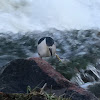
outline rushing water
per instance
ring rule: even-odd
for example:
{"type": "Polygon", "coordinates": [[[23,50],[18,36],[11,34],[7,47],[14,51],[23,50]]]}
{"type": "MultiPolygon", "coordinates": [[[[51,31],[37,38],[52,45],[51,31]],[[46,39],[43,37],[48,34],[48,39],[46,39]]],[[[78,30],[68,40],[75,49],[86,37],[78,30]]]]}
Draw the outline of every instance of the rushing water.
{"type": "Polygon", "coordinates": [[[6,32],[11,31],[14,33],[21,32],[25,32],[37,30],[44,30],[50,28],[64,29],[82,29],[99,28],[100,30],[100,23],[99,25],[100,19],[100,1],[98,0],[83,0],[44,0],[36,0],[38,1],[32,0],[0,0],[0,32],[6,32]]]}

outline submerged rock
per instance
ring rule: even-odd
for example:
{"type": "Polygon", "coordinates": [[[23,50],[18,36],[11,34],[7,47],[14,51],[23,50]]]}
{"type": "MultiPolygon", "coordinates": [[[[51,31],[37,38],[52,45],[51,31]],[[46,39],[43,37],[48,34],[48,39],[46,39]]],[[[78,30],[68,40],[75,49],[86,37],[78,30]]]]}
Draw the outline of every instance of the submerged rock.
{"type": "Polygon", "coordinates": [[[1,92],[12,93],[25,93],[27,89],[27,86],[30,86],[32,89],[36,87],[40,87],[41,88],[46,82],[47,84],[46,90],[48,91],[52,86],[52,91],[59,95],[64,94],[64,97],[69,97],[73,100],[98,100],[95,96],[84,89],[80,87],[73,84],[62,75],[53,68],[49,63],[45,61],[40,58],[32,58],[28,59],[17,59],[2,67],[2,69],[0,71],[0,90],[1,92]],[[60,92],[61,89],[61,94],[60,92]]]}

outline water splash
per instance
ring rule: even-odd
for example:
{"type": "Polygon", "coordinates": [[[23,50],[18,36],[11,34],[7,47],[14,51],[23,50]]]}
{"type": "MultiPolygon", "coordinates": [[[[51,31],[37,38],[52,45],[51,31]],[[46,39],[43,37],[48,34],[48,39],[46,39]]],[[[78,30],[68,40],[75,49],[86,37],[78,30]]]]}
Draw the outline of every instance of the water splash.
{"type": "Polygon", "coordinates": [[[87,0],[83,1],[85,2],[80,2],[82,0],[72,0],[68,1],[64,0],[43,0],[45,1],[40,0],[34,1],[36,0],[1,0],[0,3],[0,32],[4,32],[11,31],[15,33],[18,32],[26,32],[36,30],[45,30],[49,28],[66,29],[85,29],[94,28],[92,27],[100,28],[100,26],[99,21],[100,23],[100,17],[99,19],[100,13],[99,15],[100,10],[99,3],[96,2],[99,0],[95,0],[94,2],[91,2],[91,5],[92,9],[89,9],[90,5],[84,6],[84,3],[86,4],[87,2],[87,0]],[[95,6],[94,4],[95,2],[95,6]],[[96,11],[95,9],[96,7],[96,11]],[[92,17],[91,15],[92,13],[92,17]]]}

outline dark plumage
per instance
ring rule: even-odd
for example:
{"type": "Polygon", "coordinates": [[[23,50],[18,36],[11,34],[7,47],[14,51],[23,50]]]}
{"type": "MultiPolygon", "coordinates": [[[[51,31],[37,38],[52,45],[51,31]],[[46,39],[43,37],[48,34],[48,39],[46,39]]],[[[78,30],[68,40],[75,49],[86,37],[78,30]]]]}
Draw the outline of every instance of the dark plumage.
{"type": "Polygon", "coordinates": [[[47,46],[52,46],[54,44],[54,40],[50,37],[46,37],[46,42],[47,46]]]}
{"type": "Polygon", "coordinates": [[[47,37],[45,37],[41,38],[38,42],[38,46],[43,40],[47,37]]]}
{"type": "Polygon", "coordinates": [[[47,47],[48,46],[52,46],[54,44],[54,40],[50,37],[45,37],[41,38],[38,42],[39,45],[45,38],[46,40],[47,47]]]}

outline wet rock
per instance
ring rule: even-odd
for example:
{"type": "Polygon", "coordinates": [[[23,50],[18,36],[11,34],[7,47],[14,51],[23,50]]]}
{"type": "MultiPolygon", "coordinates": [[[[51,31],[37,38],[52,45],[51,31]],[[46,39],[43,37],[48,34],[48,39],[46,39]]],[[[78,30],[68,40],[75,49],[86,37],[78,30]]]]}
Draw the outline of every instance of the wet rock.
{"type": "Polygon", "coordinates": [[[65,94],[64,97],[71,97],[72,100],[98,100],[95,96],[84,89],[79,87],[74,84],[73,84],[62,75],[53,68],[49,63],[45,61],[40,58],[32,58],[28,59],[19,59],[12,61],[8,64],[3,67],[0,71],[0,91],[8,93],[25,93],[26,91],[27,86],[31,86],[29,87],[34,88],[37,86],[41,88],[46,82],[47,84],[47,89],[48,91],[51,87],[52,85],[52,90],[54,90],[57,95],[57,91],[59,91],[59,93],[61,89],[61,94],[60,92],[59,95],[64,94],[65,94]]]}
{"type": "Polygon", "coordinates": [[[92,94],[90,92],[85,91],[85,90],[81,89],[80,87],[72,87],[67,89],[65,92],[65,95],[64,96],[65,98],[71,98],[71,100],[99,100],[92,94]],[[75,91],[77,89],[77,91],[75,91]],[[75,89],[75,88],[77,88],[75,89]]]}
{"type": "Polygon", "coordinates": [[[100,82],[96,83],[92,85],[89,86],[88,89],[89,90],[93,93],[99,98],[100,98],[100,82]]]}
{"type": "Polygon", "coordinates": [[[81,71],[80,76],[81,74],[81,78],[85,83],[89,82],[93,82],[98,81],[100,80],[100,72],[96,67],[91,64],[89,64],[86,69],[87,70],[81,71]]]}

